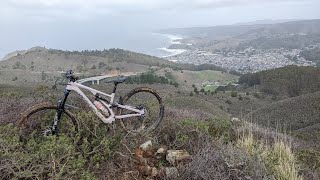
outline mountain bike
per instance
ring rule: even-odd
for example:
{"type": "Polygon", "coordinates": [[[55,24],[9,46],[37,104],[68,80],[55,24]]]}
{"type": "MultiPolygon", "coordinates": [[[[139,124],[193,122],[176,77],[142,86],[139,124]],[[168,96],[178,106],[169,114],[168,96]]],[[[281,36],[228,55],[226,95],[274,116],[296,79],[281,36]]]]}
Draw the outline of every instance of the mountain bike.
{"type": "Polygon", "coordinates": [[[31,133],[31,132],[35,135],[58,135],[59,133],[74,134],[78,132],[79,126],[76,117],[69,109],[78,107],[65,103],[71,91],[75,91],[83,100],[103,123],[109,124],[119,120],[122,127],[129,132],[136,132],[141,133],[146,132],[150,132],[157,128],[159,124],[162,120],[164,115],[164,106],[160,95],[153,89],[146,87],[141,87],[133,89],[126,95],[124,97],[120,96],[119,101],[115,102],[116,91],[118,84],[124,83],[127,77],[118,77],[118,79],[106,81],[106,83],[114,83],[113,92],[109,94],[102,92],[77,82],[79,78],[73,75],[74,74],[72,70],[67,70],[66,75],[67,81],[63,97],[56,106],[46,102],[34,105],[25,112],[23,113],[21,118],[18,122],[18,125],[24,129],[24,132],[31,133]],[[88,91],[92,95],[91,100],[81,89],[88,91]]]}

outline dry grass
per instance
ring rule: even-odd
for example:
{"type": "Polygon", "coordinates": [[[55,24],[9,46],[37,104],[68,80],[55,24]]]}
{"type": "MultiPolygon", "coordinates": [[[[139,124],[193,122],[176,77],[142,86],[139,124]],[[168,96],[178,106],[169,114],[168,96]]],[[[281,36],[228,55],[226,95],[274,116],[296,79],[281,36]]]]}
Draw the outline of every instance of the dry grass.
{"type": "MultiPolygon", "coordinates": [[[[298,180],[303,179],[299,174],[299,168],[296,159],[292,150],[292,146],[290,142],[289,142],[280,135],[277,135],[275,141],[272,143],[262,141],[254,137],[253,129],[252,129],[242,134],[237,143],[238,146],[246,150],[250,154],[254,156],[258,157],[265,166],[269,174],[273,176],[274,178],[284,180],[298,180]]],[[[247,122],[243,124],[248,124],[247,122]]]]}

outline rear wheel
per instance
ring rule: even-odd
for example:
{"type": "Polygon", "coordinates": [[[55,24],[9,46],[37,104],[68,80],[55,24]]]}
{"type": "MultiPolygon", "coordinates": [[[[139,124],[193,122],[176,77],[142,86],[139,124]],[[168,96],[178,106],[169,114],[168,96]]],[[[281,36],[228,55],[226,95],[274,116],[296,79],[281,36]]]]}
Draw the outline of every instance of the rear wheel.
{"type": "MultiPolygon", "coordinates": [[[[136,132],[140,133],[145,132],[150,132],[157,128],[163,118],[164,114],[164,108],[162,100],[158,93],[154,90],[150,88],[144,87],[140,87],[142,88],[137,88],[133,90],[123,97],[123,104],[131,106],[141,110],[145,110],[145,114],[143,116],[139,116],[121,119],[120,123],[122,127],[126,130],[130,132],[136,132]]],[[[125,109],[119,108],[119,114],[124,115],[133,113],[132,111],[125,109]]]]}
{"type": "MultiPolygon", "coordinates": [[[[57,112],[58,108],[50,103],[40,103],[30,108],[24,113],[23,113],[22,117],[18,123],[21,128],[21,134],[23,138],[39,138],[52,135],[51,127],[57,112]]],[[[73,138],[78,131],[78,124],[73,114],[67,110],[63,110],[58,126],[58,134],[65,134],[73,138]]]]}

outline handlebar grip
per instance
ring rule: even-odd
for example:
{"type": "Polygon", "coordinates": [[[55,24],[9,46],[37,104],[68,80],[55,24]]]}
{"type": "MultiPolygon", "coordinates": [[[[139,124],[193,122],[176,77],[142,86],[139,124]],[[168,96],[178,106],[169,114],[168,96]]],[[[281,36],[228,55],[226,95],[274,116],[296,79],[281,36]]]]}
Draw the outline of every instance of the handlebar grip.
{"type": "Polygon", "coordinates": [[[73,71],[71,69],[66,72],[66,77],[69,78],[73,76],[73,71]]]}

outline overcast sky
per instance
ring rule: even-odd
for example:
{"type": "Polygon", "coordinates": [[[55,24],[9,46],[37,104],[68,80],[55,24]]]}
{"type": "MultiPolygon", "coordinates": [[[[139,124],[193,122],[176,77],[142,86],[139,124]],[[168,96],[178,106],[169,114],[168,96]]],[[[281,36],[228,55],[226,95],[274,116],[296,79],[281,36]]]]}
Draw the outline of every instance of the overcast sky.
{"type": "Polygon", "coordinates": [[[120,37],[123,33],[134,36],[135,32],[150,31],[158,29],[176,27],[207,26],[238,23],[266,19],[320,19],[320,0],[0,0],[0,58],[6,53],[16,50],[29,48],[37,45],[64,49],[93,49],[105,47],[110,48],[114,39],[108,42],[108,37],[120,37]]]}

